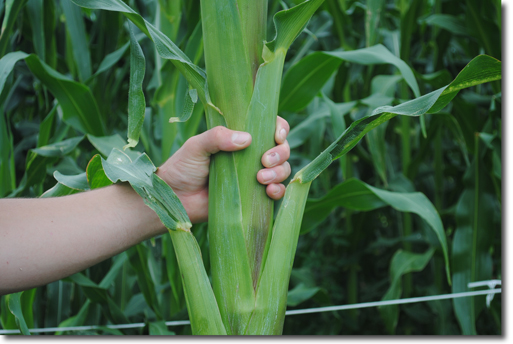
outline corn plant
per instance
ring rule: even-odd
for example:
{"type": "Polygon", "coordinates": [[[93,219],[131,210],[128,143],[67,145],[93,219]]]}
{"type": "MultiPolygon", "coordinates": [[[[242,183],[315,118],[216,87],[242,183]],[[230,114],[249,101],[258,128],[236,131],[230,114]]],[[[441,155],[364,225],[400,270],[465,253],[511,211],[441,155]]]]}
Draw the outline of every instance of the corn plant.
{"type": "MultiPolygon", "coordinates": [[[[366,47],[315,52],[297,60],[283,77],[288,51],[295,40],[303,31],[324,0],[308,0],[272,14],[272,25],[268,25],[269,12],[277,10],[273,3],[263,0],[202,0],[200,4],[200,20],[190,33],[190,39],[183,52],[176,44],[183,4],[179,1],[159,1],[155,24],[151,23],[121,0],[62,0],[62,5],[68,21],[79,13],[79,6],[88,11],[122,13],[127,20],[130,42],[124,45],[121,54],[130,49],[127,142],[105,145],[106,119],[88,87],[64,77],[54,70],[46,52],[28,54],[18,51],[7,54],[0,61],[0,67],[5,71],[0,78],[1,89],[17,61],[24,60],[31,71],[57,99],[60,108],[53,107],[50,113],[53,117],[59,110],[66,121],[106,157],[93,156],[83,176],[91,189],[127,180],[157,214],[168,229],[172,244],[168,258],[177,260],[183,285],[172,285],[175,301],[179,299],[182,288],[193,334],[222,335],[262,335],[281,334],[283,330],[290,277],[300,233],[305,233],[320,225],[340,194],[363,195],[366,199],[353,198],[342,205],[350,209],[369,210],[388,205],[402,212],[418,214],[438,245],[445,279],[449,285],[462,283],[452,274],[446,233],[437,209],[423,194],[387,191],[350,178],[316,203],[308,200],[311,185],[335,160],[340,159],[340,167],[349,171],[347,155],[366,134],[379,178],[386,184],[386,166],[378,160],[385,154],[376,146],[387,122],[400,115],[405,134],[412,118],[420,118],[420,130],[427,136],[426,115],[441,112],[462,89],[501,79],[501,62],[483,54],[471,60],[452,81],[422,96],[414,73],[406,62],[408,52],[401,52],[402,60],[376,41],[375,32],[367,30],[366,47]],[[179,200],[168,185],[154,174],[157,165],[165,159],[197,129],[198,121],[203,110],[207,128],[222,126],[251,133],[253,142],[248,149],[234,153],[220,152],[212,158],[210,168],[208,238],[212,284],[205,267],[202,249],[191,230],[191,224],[179,200]],[[262,154],[273,146],[276,117],[279,111],[301,111],[315,98],[324,105],[324,113],[313,114],[303,126],[315,126],[322,116],[331,118],[335,139],[331,144],[297,171],[287,186],[285,195],[275,216],[274,205],[255,178],[262,154]],[[342,108],[356,107],[356,101],[340,106],[321,92],[329,77],[344,63],[368,66],[390,65],[397,71],[391,82],[403,80],[402,101],[395,104],[369,101],[373,108],[346,127],[342,108]],[[145,35],[154,45],[156,68],[162,71],[154,100],[162,137],[161,146],[155,147],[144,128],[147,120],[143,83],[146,61],[140,42],[145,35]],[[148,155],[134,150],[140,139],[148,155]],[[197,65],[204,54],[205,71],[197,65]],[[415,99],[406,100],[411,92],[415,99]]],[[[12,195],[24,192],[37,178],[36,166],[43,165],[66,151],[73,151],[84,138],[80,136],[53,147],[41,142],[47,149],[35,149],[28,159],[27,175],[18,187],[11,185],[12,195]]],[[[389,300],[400,296],[402,276],[423,269],[434,254],[434,248],[419,254],[406,251],[393,257],[398,260],[412,259],[417,263],[404,270],[394,272],[393,282],[384,297],[389,300]]],[[[86,54],[81,55],[79,47],[75,50],[77,76],[83,83],[94,78],[86,54]]],[[[58,185],[43,195],[55,196],[82,190],[65,177],[55,173],[58,185]]],[[[147,303],[157,303],[153,285],[142,287],[146,275],[141,267],[140,285],[147,303]]],[[[148,259],[143,248],[136,247],[129,257],[134,267],[148,259]]],[[[106,312],[112,322],[127,321],[122,312],[113,307],[106,312]]],[[[383,317],[397,321],[398,308],[389,307],[381,310],[383,317]]],[[[378,13],[382,4],[378,1],[368,1],[369,11],[378,13]]],[[[19,12],[26,2],[9,3],[11,13],[19,12]]],[[[70,30],[68,39],[80,36],[80,29],[70,30]]],[[[73,281],[86,288],[91,286],[74,276],[73,281]]],[[[7,180],[12,171],[4,167],[1,174],[7,180]]],[[[409,144],[409,135],[403,134],[403,148],[409,144]]],[[[12,296],[13,314],[19,298],[12,296]]],[[[375,15],[365,25],[376,26],[375,15]]],[[[108,295],[102,294],[102,300],[110,304],[108,295]]],[[[155,307],[156,318],[165,318],[155,307]]],[[[392,333],[395,326],[393,321],[387,325],[392,333]]],[[[110,68],[107,57],[103,69],[110,68]]],[[[3,21],[8,29],[12,21],[3,21]]],[[[7,44],[3,38],[0,49],[7,44]]]]}

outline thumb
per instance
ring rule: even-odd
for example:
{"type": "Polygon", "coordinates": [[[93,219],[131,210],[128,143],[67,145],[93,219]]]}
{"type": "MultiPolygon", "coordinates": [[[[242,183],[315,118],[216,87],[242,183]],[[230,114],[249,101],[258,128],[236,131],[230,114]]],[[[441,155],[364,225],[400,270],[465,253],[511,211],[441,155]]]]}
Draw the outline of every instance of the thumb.
{"type": "Polygon", "coordinates": [[[250,134],[246,132],[231,130],[222,126],[217,126],[199,135],[190,138],[183,146],[187,146],[187,150],[190,155],[194,157],[207,157],[220,151],[235,151],[243,149],[249,146],[252,139],[250,134]]]}

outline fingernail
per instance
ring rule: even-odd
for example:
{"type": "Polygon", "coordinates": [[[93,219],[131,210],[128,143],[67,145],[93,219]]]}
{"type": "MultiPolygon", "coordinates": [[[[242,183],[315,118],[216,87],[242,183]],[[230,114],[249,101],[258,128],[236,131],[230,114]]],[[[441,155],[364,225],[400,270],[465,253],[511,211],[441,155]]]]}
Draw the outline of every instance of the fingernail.
{"type": "Polygon", "coordinates": [[[268,182],[274,180],[276,177],[277,176],[275,171],[271,170],[264,170],[261,174],[264,182],[268,182]]]}
{"type": "Polygon", "coordinates": [[[286,138],[287,134],[285,129],[282,128],[279,132],[279,137],[282,142],[284,142],[286,138]]]}
{"type": "Polygon", "coordinates": [[[279,186],[276,186],[272,188],[274,189],[273,193],[272,191],[273,195],[278,195],[280,193],[281,189],[279,186]]]}
{"type": "Polygon", "coordinates": [[[251,137],[249,133],[241,132],[236,132],[232,134],[232,142],[237,145],[244,145],[250,138],[251,137]]]}
{"type": "Polygon", "coordinates": [[[267,161],[269,166],[267,167],[272,167],[277,164],[280,160],[280,157],[278,153],[277,153],[274,152],[267,155],[267,161]]]}

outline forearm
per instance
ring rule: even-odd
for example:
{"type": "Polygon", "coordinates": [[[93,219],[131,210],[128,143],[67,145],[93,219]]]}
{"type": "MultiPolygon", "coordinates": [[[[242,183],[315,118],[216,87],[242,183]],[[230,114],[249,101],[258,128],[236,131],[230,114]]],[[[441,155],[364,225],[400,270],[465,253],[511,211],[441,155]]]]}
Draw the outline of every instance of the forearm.
{"type": "Polygon", "coordinates": [[[127,184],[111,186],[96,190],[64,197],[41,199],[0,199],[0,295],[27,289],[52,282],[73,274],[113,256],[146,239],[167,232],[156,214],[145,205],[141,197],[127,184]]]}

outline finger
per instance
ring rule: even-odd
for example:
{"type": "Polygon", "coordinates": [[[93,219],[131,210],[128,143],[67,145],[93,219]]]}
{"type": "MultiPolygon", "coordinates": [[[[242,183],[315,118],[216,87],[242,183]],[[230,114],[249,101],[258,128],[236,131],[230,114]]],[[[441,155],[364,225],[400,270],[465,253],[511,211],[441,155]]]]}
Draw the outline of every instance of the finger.
{"type": "Polygon", "coordinates": [[[221,126],[217,126],[199,135],[190,138],[183,146],[187,145],[187,151],[190,156],[203,157],[207,157],[220,151],[237,151],[246,148],[250,144],[252,139],[250,134],[245,132],[231,130],[221,126]]]}
{"type": "Polygon", "coordinates": [[[288,134],[290,130],[290,126],[286,120],[279,116],[277,116],[276,130],[275,135],[275,140],[277,144],[283,144],[285,141],[288,134]]]}
{"type": "Polygon", "coordinates": [[[286,161],[285,163],[272,168],[260,170],[257,174],[257,179],[259,183],[266,185],[273,183],[279,183],[287,179],[291,172],[290,164],[286,161]]]}
{"type": "Polygon", "coordinates": [[[267,151],[262,157],[261,161],[264,166],[270,168],[282,164],[289,159],[290,155],[290,149],[289,145],[287,141],[267,151]]]}
{"type": "Polygon", "coordinates": [[[285,192],[285,186],[282,184],[271,184],[267,186],[266,191],[267,195],[272,199],[274,200],[278,200],[282,198],[284,196],[285,192]]]}

